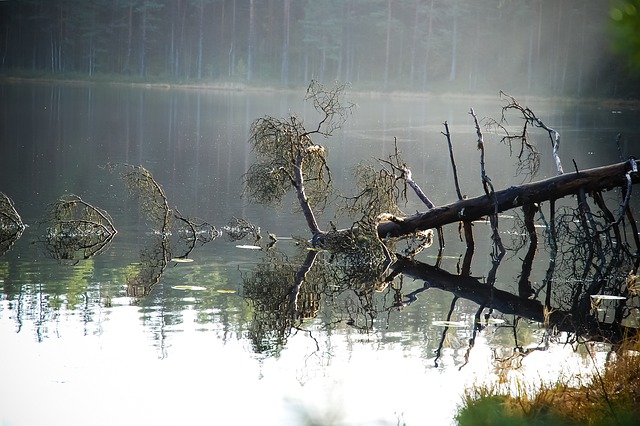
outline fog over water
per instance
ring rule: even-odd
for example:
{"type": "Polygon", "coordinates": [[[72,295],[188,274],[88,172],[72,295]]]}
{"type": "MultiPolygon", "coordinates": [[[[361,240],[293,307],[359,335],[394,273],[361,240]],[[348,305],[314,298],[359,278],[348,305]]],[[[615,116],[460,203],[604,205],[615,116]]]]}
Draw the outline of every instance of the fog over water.
{"type": "Polygon", "coordinates": [[[148,82],[285,87],[305,87],[310,80],[350,82],[356,90],[396,90],[414,92],[497,93],[500,89],[518,95],[627,97],[636,91],[637,81],[626,57],[636,52],[632,1],[476,0],[339,0],[315,1],[198,0],[182,1],[150,0],[118,1],[46,0],[28,1],[12,0],[0,2],[0,24],[5,30],[0,33],[0,72],[6,75],[130,80],[148,82]]]}

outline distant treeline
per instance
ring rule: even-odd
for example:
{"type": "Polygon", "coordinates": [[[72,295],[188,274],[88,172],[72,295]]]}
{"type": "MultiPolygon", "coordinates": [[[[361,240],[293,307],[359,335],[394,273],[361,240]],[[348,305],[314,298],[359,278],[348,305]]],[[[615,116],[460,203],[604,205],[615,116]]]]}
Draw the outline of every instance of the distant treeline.
{"type": "Polygon", "coordinates": [[[0,71],[4,74],[50,73],[94,78],[105,75],[134,80],[180,82],[234,82],[288,86],[305,85],[313,78],[322,81],[341,80],[364,89],[428,91],[435,90],[472,92],[501,89],[509,92],[583,96],[588,95],[622,97],[640,93],[640,79],[627,69],[625,59],[612,54],[610,4],[606,1],[562,0],[181,0],[0,0],[0,71]]]}

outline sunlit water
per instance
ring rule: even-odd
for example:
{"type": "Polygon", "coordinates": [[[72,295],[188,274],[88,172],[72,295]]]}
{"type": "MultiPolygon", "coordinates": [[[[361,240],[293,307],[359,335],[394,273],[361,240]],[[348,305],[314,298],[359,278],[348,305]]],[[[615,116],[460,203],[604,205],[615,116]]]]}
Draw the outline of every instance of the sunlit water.
{"type": "MultiPolygon", "coordinates": [[[[192,251],[192,263],[171,262],[149,295],[139,298],[127,297],[124,286],[154,232],[116,176],[101,167],[108,163],[122,162],[146,167],[163,187],[170,205],[188,217],[199,217],[219,227],[239,216],[280,237],[277,247],[292,256],[298,250],[290,235],[308,237],[303,218],[288,204],[277,210],[254,205],[242,198],[242,175],[254,159],[246,141],[251,121],[264,115],[280,117],[295,112],[313,124],[313,110],[302,102],[304,93],[258,94],[142,89],[102,86],[1,85],[0,190],[10,196],[28,227],[12,249],[0,259],[0,366],[0,421],[4,425],[67,424],[312,424],[451,424],[465,387],[496,377],[496,358],[513,354],[515,318],[491,311],[488,327],[474,334],[473,319],[479,306],[462,298],[456,302],[450,322],[444,323],[454,296],[431,287],[402,309],[390,308],[390,292],[376,293],[379,314],[362,329],[335,315],[327,302],[316,315],[292,330],[283,347],[264,346],[260,351],[250,337],[254,309],[245,298],[242,278],[266,258],[264,252],[237,248],[252,241],[234,242],[219,238],[192,251]],[[110,213],[119,232],[103,254],[74,264],[49,259],[40,244],[45,207],[59,197],[72,192],[110,213]]],[[[437,205],[456,200],[442,123],[447,120],[451,128],[463,191],[472,197],[481,193],[474,128],[467,111],[472,105],[480,117],[499,118],[501,99],[415,99],[382,97],[355,97],[359,107],[336,137],[316,142],[327,145],[336,188],[346,192],[351,186],[348,173],[356,163],[384,158],[392,152],[394,136],[414,176],[437,205]]],[[[560,155],[584,168],[616,162],[615,135],[621,131],[630,136],[622,147],[628,152],[638,131],[632,112],[595,105],[586,108],[533,100],[532,109],[564,135],[560,155]]],[[[554,340],[546,350],[534,352],[524,359],[526,376],[538,381],[588,370],[592,357],[554,340]]],[[[518,184],[507,148],[488,135],[488,172],[497,188],[518,184]]],[[[471,274],[482,281],[491,268],[488,224],[475,225],[478,243],[471,274]]],[[[453,225],[447,232],[447,245],[440,267],[455,274],[464,250],[453,225]]],[[[518,322],[518,345],[544,348],[546,341],[539,323],[518,322]]],[[[496,284],[502,289],[515,292],[519,266],[517,255],[500,267],[496,284]]],[[[406,295],[422,287],[423,283],[405,278],[400,292],[406,295]]],[[[554,170],[550,155],[544,158],[540,177],[553,176],[554,170]]],[[[541,281],[546,261],[542,253],[533,277],[535,286],[541,281]]],[[[434,246],[420,255],[421,262],[436,263],[434,246]]],[[[320,222],[337,221],[340,227],[350,223],[328,213],[320,222]]],[[[410,213],[423,208],[413,199],[404,209],[410,213]]],[[[538,138],[541,149],[550,151],[544,135],[538,138]]]]}

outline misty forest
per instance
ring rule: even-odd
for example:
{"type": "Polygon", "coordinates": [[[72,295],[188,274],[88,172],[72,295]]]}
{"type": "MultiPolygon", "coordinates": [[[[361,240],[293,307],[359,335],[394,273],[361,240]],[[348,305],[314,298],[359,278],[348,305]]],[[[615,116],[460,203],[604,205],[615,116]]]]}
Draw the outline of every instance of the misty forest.
{"type": "Polygon", "coordinates": [[[554,0],[419,0],[403,1],[381,0],[314,1],[270,0],[144,0],[86,1],[14,0],[0,2],[0,72],[8,74],[25,73],[29,75],[52,74],[83,77],[115,76],[136,81],[158,81],[175,83],[227,82],[305,87],[311,80],[349,82],[365,90],[389,90],[474,92],[500,89],[509,92],[554,95],[625,97],[638,93],[640,81],[630,70],[628,58],[617,56],[616,52],[634,50],[638,42],[623,6],[614,9],[607,1],[554,0]]]}
{"type": "Polygon", "coordinates": [[[0,386],[0,420],[23,426],[50,420],[85,425],[97,398],[106,406],[121,405],[123,383],[136,401],[119,412],[103,409],[105,424],[198,424],[204,419],[227,424],[507,424],[513,417],[537,424],[632,424],[637,417],[640,334],[640,234],[638,230],[637,97],[640,93],[640,1],[464,0],[6,0],[0,2],[0,302],[0,338],[9,349],[0,351],[0,365],[11,366],[0,386]],[[139,410],[157,402],[151,389],[159,383],[173,402],[166,410],[139,410]],[[73,413],[56,414],[70,400],[78,405],[73,413]],[[42,401],[42,410],[28,409],[26,400],[42,401]]]}

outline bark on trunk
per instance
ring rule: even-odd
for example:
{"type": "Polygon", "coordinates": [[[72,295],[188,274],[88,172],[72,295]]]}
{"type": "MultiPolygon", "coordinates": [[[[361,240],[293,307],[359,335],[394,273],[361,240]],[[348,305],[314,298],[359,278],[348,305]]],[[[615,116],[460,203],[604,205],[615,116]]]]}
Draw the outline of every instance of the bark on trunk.
{"type": "MultiPolygon", "coordinates": [[[[512,187],[500,191],[496,191],[493,198],[485,195],[469,199],[465,199],[404,218],[394,218],[394,221],[383,221],[378,226],[378,234],[381,238],[406,236],[415,232],[440,227],[444,225],[461,221],[473,221],[488,215],[493,214],[530,204],[562,198],[568,195],[575,194],[581,189],[587,192],[609,190],[616,187],[627,187],[627,173],[633,169],[634,159],[620,163],[561,175],[540,181],[512,187]]],[[[638,173],[634,172],[629,174],[633,183],[638,183],[640,179],[638,173]]]]}

